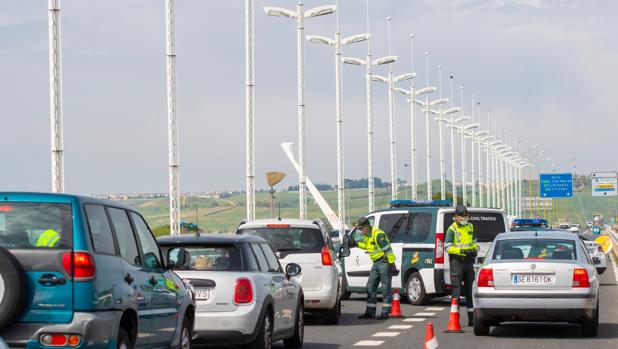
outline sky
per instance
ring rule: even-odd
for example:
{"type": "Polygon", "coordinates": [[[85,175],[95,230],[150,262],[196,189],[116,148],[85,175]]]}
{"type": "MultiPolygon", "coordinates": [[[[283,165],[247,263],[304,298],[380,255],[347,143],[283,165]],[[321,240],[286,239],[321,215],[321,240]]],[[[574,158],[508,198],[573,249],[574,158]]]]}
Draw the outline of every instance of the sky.
{"type": "MultiPolygon", "coordinates": [[[[442,98],[450,95],[449,76],[453,76],[456,106],[463,105],[465,115],[471,115],[472,95],[481,103],[480,128],[486,130],[488,112],[525,150],[537,145],[546,152],[535,160],[550,158],[557,171],[571,171],[575,163],[577,174],[618,169],[618,113],[615,95],[618,91],[618,0],[370,0],[371,51],[374,57],[388,54],[387,17],[392,16],[392,54],[399,56],[393,73],[416,72],[415,86],[426,87],[425,51],[429,52],[429,85],[438,87],[438,65],[443,65],[442,98]],[[415,35],[414,67],[411,52],[410,33],[415,35]],[[463,104],[459,97],[459,86],[465,87],[463,104]]],[[[70,193],[166,192],[168,186],[164,0],[61,0],[65,187],[70,193]]],[[[181,192],[240,190],[245,187],[244,34],[244,0],[177,0],[176,4],[177,76],[181,192]]],[[[0,0],[0,121],[2,125],[0,190],[51,191],[47,1],[0,0]]],[[[278,144],[297,141],[296,86],[296,25],[290,19],[267,17],[262,6],[296,7],[294,0],[255,0],[255,68],[256,172],[258,188],[266,188],[265,172],[281,171],[289,174],[281,186],[297,184],[297,175],[278,144]]],[[[334,48],[306,42],[306,174],[315,182],[336,183],[336,142],[334,48]]],[[[364,70],[356,66],[343,66],[343,94],[345,178],[367,177],[366,90],[364,70]]],[[[389,180],[388,121],[387,87],[374,82],[375,175],[389,180]]],[[[398,177],[408,181],[410,157],[410,109],[402,95],[395,98],[398,177]]],[[[339,0],[340,29],[343,36],[367,32],[365,0],[339,0]]],[[[335,33],[335,16],[307,19],[304,33],[333,37],[335,33]]],[[[425,118],[416,111],[419,182],[425,181],[425,118]]],[[[438,179],[438,124],[432,121],[430,141],[433,177],[438,179]]],[[[364,57],[368,51],[365,42],[344,47],[344,56],[364,57]]],[[[450,132],[445,128],[447,174],[450,178],[450,132]]],[[[305,8],[333,3],[329,0],[305,0],[305,8]]],[[[388,75],[388,67],[377,67],[376,74],[388,75]]],[[[399,87],[411,88],[409,81],[399,87]]]]}

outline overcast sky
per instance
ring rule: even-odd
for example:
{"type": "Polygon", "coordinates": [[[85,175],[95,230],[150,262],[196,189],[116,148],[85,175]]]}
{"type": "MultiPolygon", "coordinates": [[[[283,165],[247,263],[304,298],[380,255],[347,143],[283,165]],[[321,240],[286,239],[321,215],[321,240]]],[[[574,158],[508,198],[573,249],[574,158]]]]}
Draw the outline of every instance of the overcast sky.
{"type": "MultiPolygon", "coordinates": [[[[392,52],[400,57],[394,67],[396,75],[412,70],[409,33],[416,34],[415,68],[418,88],[427,85],[423,51],[430,51],[430,85],[437,85],[437,64],[443,64],[443,95],[449,95],[448,75],[453,75],[456,89],[464,85],[466,115],[470,114],[472,93],[481,101],[481,128],[486,128],[489,109],[512,136],[524,141],[524,150],[538,144],[560,171],[570,171],[575,157],[578,173],[618,169],[618,115],[616,97],[618,90],[618,0],[371,0],[372,49],[374,56],[387,55],[386,16],[393,16],[392,52]]],[[[65,0],[61,1],[66,191],[77,193],[142,192],[168,190],[164,4],[163,0],[65,0]]],[[[178,105],[180,124],[180,177],[182,192],[244,189],[245,160],[244,69],[244,0],[177,0],[178,105]]],[[[0,120],[2,124],[0,190],[51,190],[47,1],[0,0],[0,120]]],[[[294,8],[294,0],[256,0],[255,32],[256,44],[256,170],[258,187],[265,187],[265,171],[276,170],[290,173],[283,186],[297,183],[297,177],[278,143],[286,141],[297,142],[295,23],[285,18],[268,18],[260,8],[269,5],[294,8]]],[[[324,45],[306,44],[307,175],[317,182],[336,183],[334,50],[324,45]]],[[[346,178],[366,178],[366,127],[364,70],[359,67],[345,66],[343,75],[346,178]]],[[[389,179],[387,88],[381,83],[374,83],[375,143],[375,175],[389,179]]],[[[397,95],[396,112],[399,177],[407,181],[409,174],[404,164],[410,162],[410,107],[397,95]]],[[[341,28],[344,36],[366,31],[365,0],[340,0],[341,28]]],[[[329,16],[307,20],[306,34],[335,35],[335,17],[329,16]]],[[[425,181],[424,117],[418,113],[419,181],[425,181]]],[[[437,125],[432,125],[433,178],[438,178],[437,125]]],[[[343,55],[365,57],[366,43],[346,47],[343,55]]],[[[330,3],[326,0],[306,0],[306,8],[330,3]]],[[[387,74],[386,68],[378,68],[377,73],[387,74]]]]}

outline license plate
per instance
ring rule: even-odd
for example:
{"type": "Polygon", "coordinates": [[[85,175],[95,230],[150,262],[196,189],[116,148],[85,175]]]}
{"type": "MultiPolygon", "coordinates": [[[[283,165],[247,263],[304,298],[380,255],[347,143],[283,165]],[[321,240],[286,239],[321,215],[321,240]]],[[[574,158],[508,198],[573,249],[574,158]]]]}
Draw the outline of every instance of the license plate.
{"type": "Polygon", "coordinates": [[[195,289],[195,296],[196,300],[208,300],[210,297],[211,290],[209,289],[197,288],[199,289],[195,289]]]}
{"type": "Polygon", "coordinates": [[[543,286],[548,285],[555,285],[555,275],[549,274],[513,274],[512,280],[514,285],[539,285],[543,286]]]}

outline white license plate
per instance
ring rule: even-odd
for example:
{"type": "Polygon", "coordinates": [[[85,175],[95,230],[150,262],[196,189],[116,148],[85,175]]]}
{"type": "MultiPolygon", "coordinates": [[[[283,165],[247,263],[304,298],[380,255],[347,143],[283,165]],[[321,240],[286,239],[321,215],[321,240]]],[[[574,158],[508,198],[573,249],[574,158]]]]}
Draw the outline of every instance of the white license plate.
{"type": "Polygon", "coordinates": [[[196,300],[208,300],[210,297],[211,290],[209,289],[197,288],[199,289],[195,289],[195,296],[196,300]]]}
{"type": "Polygon", "coordinates": [[[513,285],[542,285],[540,286],[549,285],[555,285],[555,275],[551,274],[513,274],[512,279],[513,285]]]}

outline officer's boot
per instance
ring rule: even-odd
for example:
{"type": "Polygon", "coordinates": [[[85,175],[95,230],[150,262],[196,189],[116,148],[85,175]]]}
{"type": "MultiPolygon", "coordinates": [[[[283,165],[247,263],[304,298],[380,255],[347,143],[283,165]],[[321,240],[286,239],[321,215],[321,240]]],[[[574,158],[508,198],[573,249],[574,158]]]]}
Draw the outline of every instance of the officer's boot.
{"type": "Polygon", "coordinates": [[[374,307],[367,307],[365,313],[364,313],[359,316],[358,315],[358,319],[374,319],[376,318],[375,313],[376,308],[374,307]]]}
{"type": "Polygon", "coordinates": [[[376,317],[376,319],[381,320],[385,320],[390,318],[391,307],[385,307],[380,315],[376,317]]]}

